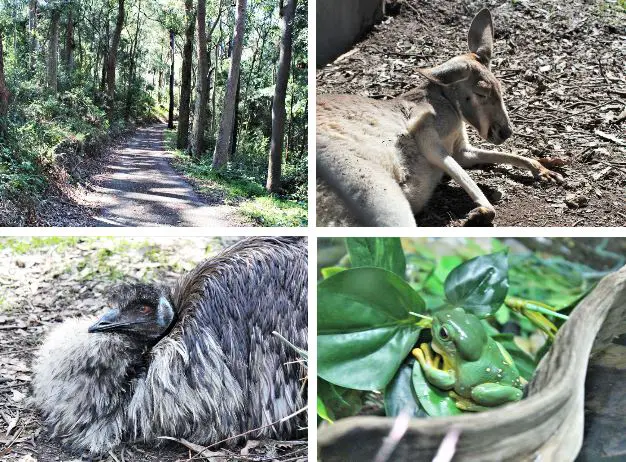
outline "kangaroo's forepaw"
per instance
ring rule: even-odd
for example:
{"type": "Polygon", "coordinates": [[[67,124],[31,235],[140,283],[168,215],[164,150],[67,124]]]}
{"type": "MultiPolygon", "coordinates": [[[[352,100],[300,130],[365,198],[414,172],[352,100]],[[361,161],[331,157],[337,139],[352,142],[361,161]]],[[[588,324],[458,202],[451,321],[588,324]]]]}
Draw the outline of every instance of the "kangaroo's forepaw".
{"type": "Polygon", "coordinates": [[[536,177],[542,181],[561,184],[564,180],[562,176],[558,173],[545,168],[543,168],[537,173],[536,177]]]}
{"type": "Polygon", "coordinates": [[[495,210],[492,208],[481,206],[473,209],[469,214],[464,226],[487,226],[491,225],[495,216],[495,210]]]}

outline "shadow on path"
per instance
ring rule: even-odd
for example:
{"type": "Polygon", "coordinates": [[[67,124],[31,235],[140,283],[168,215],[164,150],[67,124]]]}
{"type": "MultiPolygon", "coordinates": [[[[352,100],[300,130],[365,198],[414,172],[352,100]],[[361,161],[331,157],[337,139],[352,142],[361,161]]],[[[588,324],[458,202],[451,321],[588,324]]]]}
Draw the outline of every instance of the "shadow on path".
{"type": "Polygon", "coordinates": [[[163,139],[164,125],[156,125],[137,129],[135,134],[115,150],[106,172],[97,177],[98,183],[96,201],[101,204],[101,214],[94,219],[102,226],[191,226],[224,227],[253,225],[238,215],[236,207],[221,205],[207,205],[194,191],[184,178],[173,169],[169,162],[171,154],[165,149],[163,139]]]}

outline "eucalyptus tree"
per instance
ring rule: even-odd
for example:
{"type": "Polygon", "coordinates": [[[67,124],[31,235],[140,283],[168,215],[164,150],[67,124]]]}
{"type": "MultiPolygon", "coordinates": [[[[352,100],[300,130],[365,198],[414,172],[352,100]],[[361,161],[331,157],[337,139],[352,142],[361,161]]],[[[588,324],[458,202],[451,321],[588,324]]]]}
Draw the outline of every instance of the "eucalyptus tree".
{"type": "Polygon", "coordinates": [[[7,87],[4,72],[4,65],[3,38],[3,31],[0,23],[0,135],[2,135],[6,129],[5,119],[8,113],[9,91],[7,87]]]}
{"type": "Polygon", "coordinates": [[[58,52],[59,30],[59,24],[61,13],[60,7],[57,3],[50,4],[50,23],[47,72],[47,86],[53,93],[57,93],[58,83],[58,76],[57,72],[58,68],[58,52]]]}
{"type": "Polygon", "coordinates": [[[192,139],[192,153],[197,159],[204,153],[204,133],[206,122],[206,109],[208,97],[208,71],[209,73],[207,50],[206,17],[206,0],[198,0],[197,11],[197,34],[198,38],[197,45],[197,52],[198,56],[197,61],[196,104],[195,104],[194,121],[192,139]]]}
{"type": "Polygon", "coordinates": [[[266,189],[271,192],[278,192],[280,186],[282,155],[284,139],[286,112],[285,103],[291,64],[292,49],[293,24],[296,8],[297,0],[286,0],[286,5],[281,1],[280,14],[282,18],[281,25],[282,32],[280,46],[280,55],[278,64],[277,77],[272,107],[272,129],[266,189]]]}
{"type": "Polygon", "coordinates": [[[115,110],[114,99],[115,99],[116,69],[117,55],[123,24],[124,26],[125,10],[125,0],[118,0],[118,10],[115,28],[112,37],[107,60],[106,72],[107,84],[108,113],[110,123],[114,120],[115,110]]]}
{"type": "Polygon", "coordinates": [[[236,95],[239,83],[239,75],[245,28],[246,12],[247,0],[237,0],[235,26],[233,41],[233,48],[231,58],[231,63],[225,92],[223,109],[212,163],[213,168],[221,168],[228,160],[230,143],[234,122],[235,113],[236,95]]]}
{"type": "Polygon", "coordinates": [[[185,13],[186,19],[185,38],[181,76],[181,81],[179,113],[177,132],[177,149],[186,149],[188,144],[189,126],[191,91],[191,84],[193,57],[193,44],[195,28],[195,12],[193,8],[193,0],[185,0],[185,13]]]}

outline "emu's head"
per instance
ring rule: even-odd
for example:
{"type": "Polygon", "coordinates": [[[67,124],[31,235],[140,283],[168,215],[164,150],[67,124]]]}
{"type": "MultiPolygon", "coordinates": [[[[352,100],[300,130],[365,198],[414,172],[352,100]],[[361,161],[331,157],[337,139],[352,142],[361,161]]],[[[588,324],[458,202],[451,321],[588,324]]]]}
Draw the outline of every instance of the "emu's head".
{"type": "Polygon", "coordinates": [[[495,144],[501,144],[512,135],[513,129],[503,101],[501,85],[489,68],[493,50],[493,26],[491,14],[488,9],[483,9],[475,16],[470,27],[468,35],[468,45],[470,53],[455,57],[440,65],[432,68],[418,70],[419,73],[441,88],[444,93],[460,113],[465,121],[476,128],[482,138],[495,144]]]}
{"type": "Polygon", "coordinates": [[[139,342],[147,344],[154,344],[166,333],[175,320],[175,312],[169,299],[167,290],[152,284],[130,284],[118,286],[115,290],[110,299],[112,309],[106,313],[94,324],[87,329],[91,333],[118,333],[130,336],[139,342]]]}

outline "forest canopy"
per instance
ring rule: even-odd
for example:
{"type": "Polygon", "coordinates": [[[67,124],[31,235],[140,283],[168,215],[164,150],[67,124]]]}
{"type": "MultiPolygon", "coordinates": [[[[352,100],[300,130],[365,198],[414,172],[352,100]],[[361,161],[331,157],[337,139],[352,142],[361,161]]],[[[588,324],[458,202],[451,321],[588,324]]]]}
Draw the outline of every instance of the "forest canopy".
{"type": "Polygon", "coordinates": [[[109,140],[138,125],[166,121],[170,130],[164,135],[172,150],[176,149],[175,167],[191,178],[219,183],[236,200],[261,198],[276,202],[282,208],[297,207],[299,224],[306,222],[307,148],[307,0],[0,0],[0,185],[0,221],[11,221],[2,210],[10,200],[29,210],[49,192],[52,184],[63,191],[62,182],[81,182],[80,163],[100,152],[109,140]]]}

